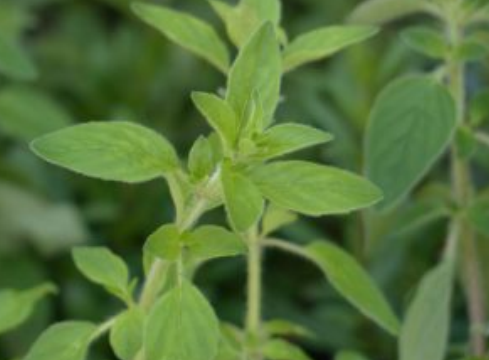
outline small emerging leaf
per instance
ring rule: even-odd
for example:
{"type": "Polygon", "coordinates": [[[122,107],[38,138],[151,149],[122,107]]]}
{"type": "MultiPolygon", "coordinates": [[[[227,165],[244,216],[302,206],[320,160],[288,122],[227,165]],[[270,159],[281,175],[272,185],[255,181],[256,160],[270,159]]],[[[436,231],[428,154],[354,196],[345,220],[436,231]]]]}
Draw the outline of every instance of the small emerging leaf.
{"type": "Polygon", "coordinates": [[[277,157],[303,149],[309,147],[329,142],[333,139],[332,135],[308,126],[296,124],[282,124],[273,127],[264,132],[256,141],[259,148],[260,159],[269,159],[277,157]]]}
{"type": "Polygon", "coordinates": [[[354,258],[340,248],[330,243],[324,242],[318,242],[310,245],[306,248],[306,251],[314,262],[321,268],[333,287],[365,315],[376,322],[380,326],[393,335],[397,335],[399,330],[399,322],[385,298],[381,292],[365,270],[358,264],[354,258]]]}
{"type": "Polygon", "coordinates": [[[128,122],[93,122],[66,128],[41,137],[33,141],[31,147],[34,152],[47,161],[84,175],[107,180],[137,183],[151,180],[177,168],[178,164],[177,156],[171,144],[164,138],[148,128],[128,122]]]}
{"type": "Polygon", "coordinates": [[[181,245],[180,243],[181,235],[176,225],[170,224],[162,226],[149,236],[144,248],[146,252],[161,259],[169,261],[176,261],[179,257],[181,253],[181,245]]]}
{"type": "Polygon", "coordinates": [[[229,66],[229,55],[228,50],[225,45],[215,31],[213,27],[204,21],[187,14],[160,6],[141,3],[137,3],[133,5],[133,10],[138,17],[161,32],[171,40],[208,61],[226,74],[229,66]]]}
{"type": "Polygon", "coordinates": [[[192,147],[189,154],[188,165],[189,170],[192,175],[197,179],[201,179],[208,175],[212,172],[215,165],[212,146],[207,138],[200,136],[196,141],[192,147]]]}
{"type": "Polygon", "coordinates": [[[262,235],[265,236],[281,228],[282,227],[292,223],[297,220],[297,215],[291,212],[276,206],[271,203],[267,208],[262,220],[262,235]]]}
{"type": "Polygon", "coordinates": [[[302,35],[295,39],[285,48],[284,55],[284,70],[289,71],[308,62],[315,61],[325,58],[351,45],[362,41],[374,35],[378,32],[378,28],[367,26],[333,26],[315,30],[311,32],[302,35]]]}

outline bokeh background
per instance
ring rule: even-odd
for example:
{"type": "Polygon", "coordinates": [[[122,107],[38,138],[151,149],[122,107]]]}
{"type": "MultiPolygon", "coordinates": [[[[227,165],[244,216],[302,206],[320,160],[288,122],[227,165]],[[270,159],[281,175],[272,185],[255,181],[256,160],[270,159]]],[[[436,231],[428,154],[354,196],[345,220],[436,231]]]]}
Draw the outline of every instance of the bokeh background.
{"type": "MultiPolygon", "coordinates": [[[[0,0],[0,37],[15,40],[25,51],[33,67],[30,75],[0,74],[0,288],[25,288],[49,279],[59,286],[59,294],[43,301],[28,322],[15,331],[0,337],[0,359],[10,359],[22,356],[39,333],[52,322],[69,319],[85,319],[99,322],[121,309],[122,305],[98,288],[84,280],[73,264],[69,250],[77,244],[106,245],[126,259],[135,275],[141,277],[141,249],[146,237],[159,225],[171,221],[173,213],[167,187],[162,180],[135,186],[103,182],[78,176],[42,162],[28,150],[30,139],[56,128],[75,123],[100,120],[127,120],[144,124],[166,135],[185,158],[193,139],[209,130],[192,105],[189,95],[192,90],[216,91],[225,84],[223,76],[205,63],[171,43],[130,13],[128,0],[0,0]]],[[[433,70],[435,66],[409,50],[398,37],[398,28],[424,19],[415,17],[387,27],[375,38],[345,51],[331,59],[302,68],[285,78],[283,89],[284,101],[279,110],[279,119],[306,123],[333,133],[335,142],[303,153],[298,156],[362,172],[362,141],[369,110],[377,94],[391,80],[406,73],[433,70]]],[[[438,258],[446,226],[432,205],[448,194],[443,182],[447,180],[447,166],[443,161],[430,178],[430,187],[421,185],[414,195],[423,201],[410,201],[394,212],[385,216],[367,213],[344,217],[302,219],[284,229],[280,235],[298,243],[319,239],[329,239],[343,245],[369,269],[398,313],[402,313],[419,278],[438,258]],[[440,186],[433,186],[432,180],[440,181],[440,186]]],[[[266,318],[287,318],[310,328],[316,336],[301,343],[314,359],[329,360],[338,349],[355,349],[379,360],[394,359],[395,340],[368,321],[337,295],[314,266],[280,253],[266,253],[264,312],[266,318]]],[[[245,268],[243,259],[230,259],[208,263],[196,277],[222,319],[241,325],[245,306],[245,268]]],[[[284,0],[284,27],[293,35],[321,26],[343,23],[359,0],[284,0]]],[[[160,4],[188,11],[211,22],[224,33],[223,27],[205,0],[159,0],[160,4]]],[[[461,297],[454,304],[453,353],[465,340],[466,318],[461,297]]],[[[470,67],[471,89],[479,88],[487,77],[486,66],[470,67]]],[[[116,359],[103,343],[92,350],[91,360],[116,359]]],[[[489,166],[489,158],[478,154],[478,182],[487,183],[483,168],[489,166]]],[[[224,214],[216,210],[205,221],[221,222],[224,214]]]]}

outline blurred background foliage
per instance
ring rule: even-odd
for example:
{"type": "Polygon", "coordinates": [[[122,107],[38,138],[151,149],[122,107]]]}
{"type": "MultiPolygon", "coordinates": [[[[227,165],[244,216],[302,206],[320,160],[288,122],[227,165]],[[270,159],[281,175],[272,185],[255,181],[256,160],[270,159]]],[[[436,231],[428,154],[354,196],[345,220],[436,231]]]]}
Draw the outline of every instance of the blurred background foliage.
{"type": "MultiPolygon", "coordinates": [[[[33,340],[49,323],[65,319],[85,319],[101,321],[122,306],[82,278],[72,264],[69,249],[76,244],[107,245],[128,260],[134,274],[141,274],[141,248],[145,238],[159,225],[172,219],[172,208],[167,187],[162,181],[136,186],[106,183],[81,177],[46,164],[29,153],[28,142],[34,137],[70,124],[94,120],[126,120],[138,122],[164,133],[185,157],[194,138],[210,131],[191,105],[189,94],[194,90],[214,91],[223,85],[223,76],[202,61],[174,45],[140,22],[129,12],[129,0],[0,0],[0,59],[7,46],[14,47],[19,57],[0,61],[0,288],[24,289],[48,280],[59,286],[59,294],[46,299],[36,309],[30,320],[17,330],[0,337],[0,359],[10,359],[24,354],[33,340]]],[[[311,124],[335,134],[335,142],[300,155],[362,173],[362,140],[369,111],[376,95],[391,80],[406,73],[432,69],[433,65],[407,49],[396,32],[396,27],[419,22],[418,16],[384,29],[375,39],[353,47],[333,58],[302,69],[286,77],[283,88],[284,99],[278,118],[311,124]]],[[[447,165],[442,163],[429,180],[430,186],[419,186],[414,196],[423,201],[408,201],[393,213],[383,216],[372,213],[341,217],[300,220],[286,228],[281,235],[300,244],[322,237],[341,243],[369,268],[398,312],[404,309],[418,280],[438,256],[444,237],[443,207],[450,195],[445,186],[434,186],[432,180],[443,182],[447,176],[447,165]]],[[[311,329],[316,335],[304,344],[315,359],[329,359],[339,349],[355,349],[377,360],[392,359],[396,342],[338,297],[314,267],[286,255],[271,253],[266,255],[265,294],[265,318],[290,318],[311,329]]],[[[240,324],[244,310],[245,265],[242,260],[231,259],[208,264],[197,278],[222,318],[240,324]]],[[[359,0],[285,0],[284,5],[284,27],[294,35],[319,26],[344,22],[359,0]]],[[[204,18],[223,29],[207,2],[202,0],[159,0],[161,4],[185,10],[204,18]]],[[[466,317],[460,299],[455,300],[456,313],[453,334],[454,354],[458,343],[465,342],[466,317]]],[[[470,67],[471,91],[476,91],[487,79],[487,67],[470,67]]],[[[114,359],[108,350],[102,346],[93,352],[92,360],[114,359]]],[[[489,167],[488,156],[477,155],[480,169],[489,167]]],[[[209,214],[209,221],[221,221],[222,213],[209,214]]],[[[477,180],[482,184],[488,180],[481,171],[477,180]]],[[[481,251],[489,254],[489,245],[481,243],[481,251]]]]}

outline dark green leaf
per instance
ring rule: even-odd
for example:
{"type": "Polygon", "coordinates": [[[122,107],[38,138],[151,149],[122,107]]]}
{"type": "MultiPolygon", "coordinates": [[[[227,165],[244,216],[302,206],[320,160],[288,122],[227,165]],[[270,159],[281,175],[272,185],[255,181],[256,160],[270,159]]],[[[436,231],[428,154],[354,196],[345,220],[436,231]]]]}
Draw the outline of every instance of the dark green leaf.
{"type": "Polygon", "coordinates": [[[454,102],[449,93],[444,87],[433,79],[422,77],[413,77],[395,81],[384,90],[377,100],[371,113],[366,136],[366,164],[367,176],[384,191],[385,199],[381,204],[382,209],[390,208],[397,204],[422,178],[445,151],[449,144],[456,125],[456,118],[454,102]]]}

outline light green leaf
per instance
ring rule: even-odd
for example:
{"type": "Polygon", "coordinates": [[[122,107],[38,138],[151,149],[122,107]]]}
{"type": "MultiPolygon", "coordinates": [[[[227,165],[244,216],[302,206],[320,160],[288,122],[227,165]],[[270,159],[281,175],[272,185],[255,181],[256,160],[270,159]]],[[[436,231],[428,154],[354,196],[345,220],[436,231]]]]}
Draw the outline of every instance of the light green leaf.
{"type": "Polygon", "coordinates": [[[259,94],[262,101],[266,123],[272,122],[271,121],[279,100],[281,76],[282,70],[282,63],[279,46],[272,24],[266,23],[254,34],[246,45],[241,50],[236,60],[231,69],[228,80],[227,91],[227,100],[234,110],[240,120],[244,117],[248,104],[252,96],[255,91],[259,94]]]}
{"type": "Polygon", "coordinates": [[[335,360],[368,360],[367,358],[360,354],[356,352],[352,351],[342,351],[335,356],[335,360]]]}
{"type": "Polygon", "coordinates": [[[195,179],[201,179],[209,175],[213,170],[215,165],[212,146],[207,138],[200,136],[196,141],[192,147],[189,154],[188,165],[189,170],[192,175],[195,179]]]}
{"type": "Polygon", "coordinates": [[[445,58],[449,51],[449,47],[444,38],[440,32],[430,28],[417,26],[403,31],[401,35],[405,43],[414,50],[429,57],[437,59],[441,59],[445,58]]]}
{"type": "Polygon", "coordinates": [[[447,262],[438,266],[423,278],[412,303],[409,308],[401,332],[399,349],[400,353],[399,356],[400,360],[424,359],[437,360],[441,360],[445,359],[447,349],[450,320],[450,310],[453,282],[453,263],[447,262]]]}
{"type": "Polygon", "coordinates": [[[198,92],[194,92],[192,95],[192,99],[197,108],[206,119],[210,125],[219,135],[223,143],[228,145],[229,148],[233,148],[236,139],[238,128],[238,120],[234,110],[230,107],[228,103],[216,95],[198,92]]]}
{"type": "Polygon", "coordinates": [[[209,225],[205,226],[201,226],[194,231],[185,239],[191,255],[201,261],[222,257],[227,257],[241,255],[246,253],[247,249],[246,245],[240,237],[224,228],[216,226],[209,225]]]}
{"type": "Polygon", "coordinates": [[[151,180],[177,168],[178,164],[177,156],[171,144],[164,138],[148,128],[128,122],[95,122],[69,127],[41,137],[33,141],[31,145],[33,151],[47,161],[84,175],[107,180],[135,183],[151,180]]]}
{"type": "Polygon", "coordinates": [[[115,295],[120,297],[124,300],[127,300],[129,293],[129,271],[124,261],[118,256],[105,247],[78,247],[73,250],[73,257],[75,264],[81,273],[91,281],[102,286],[115,295]]]}
{"type": "Polygon", "coordinates": [[[225,203],[226,212],[233,227],[238,231],[244,231],[248,229],[258,221],[263,211],[264,201],[260,193],[254,184],[246,177],[242,174],[230,168],[231,167],[226,165],[222,167],[221,180],[225,203]]]}
{"type": "Polygon", "coordinates": [[[374,321],[385,330],[394,335],[397,335],[399,330],[399,323],[397,318],[383,295],[366,271],[362,268],[352,256],[340,248],[330,243],[324,242],[316,242],[306,247],[305,251],[316,264],[321,268],[333,287],[353,305],[365,315],[374,321]]]}
{"type": "Polygon", "coordinates": [[[291,212],[276,206],[271,203],[267,208],[263,217],[262,222],[262,231],[263,237],[283,227],[296,221],[298,217],[297,215],[291,212]]]}
{"type": "Polygon", "coordinates": [[[20,45],[14,40],[0,34],[0,72],[14,79],[23,80],[33,80],[37,75],[37,71],[34,65],[20,45]]]}
{"type": "Polygon", "coordinates": [[[351,15],[349,20],[353,23],[374,24],[381,24],[400,19],[401,18],[418,13],[426,12],[430,13],[434,11],[426,0],[368,0],[360,3],[360,4],[351,15]]]}
{"type": "Polygon", "coordinates": [[[453,135],[456,124],[456,118],[454,101],[447,90],[433,79],[425,77],[412,77],[395,81],[382,92],[376,102],[370,116],[370,120],[366,136],[366,167],[367,177],[384,191],[385,199],[379,206],[383,209],[392,208],[417,184],[446,150],[453,135]]]}
{"type": "Polygon", "coordinates": [[[50,294],[56,292],[56,288],[51,284],[44,284],[31,289],[22,291],[12,290],[6,290],[0,291],[0,334],[4,333],[11,330],[25,322],[31,315],[36,305],[41,299],[50,294]]]}
{"type": "Polygon", "coordinates": [[[68,113],[50,98],[43,93],[24,87],[15,86],[4,88],[0,93],[0,131],[8,135],[24,141],[30,141],[37,137],[53,131],[58,130],[69,125],[72,121],[68,113]]]}
{"type": "Polygon", "coordinates": [[[147,359],[156,360],[205,360],[214,359],[217,354],[221,335],[218,320],[210,305],[198,289],[185,280],[181,285],[168,292],[154,307],[148,318],[145,334],[145,353],[147,359]]]}
{"type": "Polygon", "coordinates": [[[281,156],[287,154],[309,147],[332,141],[333,137],[332,135],[308,126],[290,123],[292,124],[283,124],[272,127],[266,131],[256,140],[259,150],[260,158],[269,159],[281,156]]]}
{"type": "Polygon", "coordinates": [[[279,25],[281,14],[281,4],[279,0],[241,0],[237,6],[231,6],[226,3],[219,0],[209,0],[212,7],[225,24],[227,32],[233,44],[240,48],[244,46],[249,39],[264,22],[271,22],[276,27],[278,32],[280,32],[279,25]]]}
{"type": "Polygon", "coordinates": [[[382,198],[380,190],[366,180],[352,173],[335,168],[302,161],[281,161],[255,168],[251,173],[251,178],[258,187],[264,196],[277,205],[283,208],[314,216],[333,214],[342,214],[370,206],[382,198]]]}
{"type": "Polygon", "coordinates": [[[53,325],[44,332],[34,344],[32,348],[27,355],[24,360],[85,360],[86,355],[92,338],[97,329],[96,325],[86,322],[81,322],[71,321],[53,325]]]}
{"type": "Polygon", "coordinates": [[[221,323],[221,339],[219,351],[216,360],[243,360],[244,346],[244,334],[242,330],[231,324],[225,323],[221,323]]]}
{"type": "Polygon", "coordinates": [[[117,317],[116,321],[111,329],[110,336],[110,343],[112,348],[120,360],[132,360],[142,348],[143,342],[143,335],[145,316],[143,311],[138,308],[133,308],[126,311],[117,317]]]}
{"type": "Polygon", "coordinates": [[[144,247],[145,252],[164,260],[170,261],[174,261],[178,259],[181,253],[181,246],[180,241],[181,235],[176,225],[169,224],[162,226],[150,235],[144,247]]]}
{"type": "Polygon", "coordinates": [[[314,338],[314,334],[308,329],[302,326],[286,320],[277,319],[268,321],[264,324],[264,328],[267,334],[273,336],[277,336],[290,337],[292,336],[297,337],[310,338],[314,338]]]}
{"type": "Polygon", "coordinates": [[[136,15],[148,24],[161,32],[172,41],[201,57],[208,61],[221,71],[227,73],[229,65],[229,55],[228,50],[212,26],[202,20],[185,13],[173,10],[160,6],[142,3],[135,3],[132,8],[136,15]]]}
{"type": "Polygon", "coordinates": [[[284,70],[289,71],[308,62],[315,61],[325,58],[351,45],[362,41],[374,35],[378,32],[377,28],[369,26],[332,26],[318,29],[302,35],[292,41],[284,50],[284,70]]]}
{"type": "Polygon", "coordinates": [[[272,360],[312,360],[301,348],[287,341],[280,339],[272,339],[266,343],[263,349],[263,352],[266,358],[272,360]]]}

